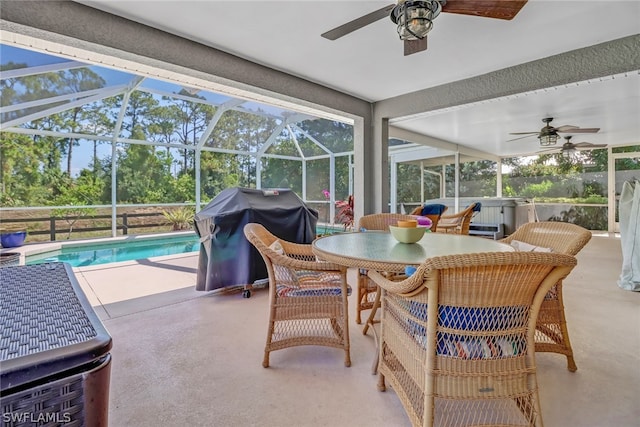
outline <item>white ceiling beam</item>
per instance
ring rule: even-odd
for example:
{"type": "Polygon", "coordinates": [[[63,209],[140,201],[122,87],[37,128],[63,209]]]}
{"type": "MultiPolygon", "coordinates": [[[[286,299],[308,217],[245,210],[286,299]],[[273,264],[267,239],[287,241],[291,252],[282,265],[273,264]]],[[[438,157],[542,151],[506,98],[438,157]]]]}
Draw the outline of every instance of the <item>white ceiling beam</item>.
{"type": "Polygon", "coordinates": [[[16,126],[51,115],[55,114],[83,105],[106,98],[120,94],[126,90],[127,86],[121,85],[93,96],[86,97],[79,100],[73,101],[66,104],[48,109],[22,117],[2,123],[0,123],[0,130],[4,130],[11,127],[16,126]]]}
{"type": "Polygon", "coordinates": [[[101,89],[97,89],[80,92],[75,92],[67,94],[46,98],[30,101],[27,102],[0,107],[0,113],[4,114],[13,111],[30,108],[53,103],[74,99],[78,99],[82,97],[91,96],[96,94],[100,92],[104,88],[99,88],[101,89]]]}
{"type": "Polygon", "coordinates": [[[393,126],[389,126],[389,137],[399,139],[446,150],[484,159],[489,160],[497,161],[501,158],[499,156],[479,150],[474,149],[466,146],[453,143],[434,138],[403,129],[398,128],[393,126]]]}
{"type": "Polygon", "coordinates": [[[299,154],[300,158],[305,159],[305,156],[300,146],[294,133],[289,125],[286,126],[286,127],[289,133],[290,138],[292,139],[297,150],[299,154]]]}
{"type": "Polygon", "coordinates": [[[205,99],[198,98],[194,96],[184,95],[152,88],[143,87],[145,88],[140,88],[137,90],[151,94],[154,94],[162,96],[200,104],[208,105],[216,107],[220,105],[212,102],[205,99]]]}
{"type": "Polygon", "coordinates": [[[100,140],[109,141],[113,140],[113,135],[92,135],[80,133],[62,132],[52,131],[28,128],[10,127],[12,128],[3,129],[3,131],[17,134],[34,135],[45,136],[59,138],[84,139],[89,140],[100,140]]]}
{"type": "Polygon", "coordinates": [[[72,61],[70,62],[65,62],[53,64],[38,66],[2,71],[0,78],[2,80],[13,78],[18,78],[45,73],[61,71],[86,67],[91,66],[88,64],[76,61],[72,61]]]}
{"type": "Polygon", "coordinates": [[[198,149],[204,146],[204,145],[211,134],[224,113],[229,110],[247,101],[240,99],[231,99],[217,108],[212,118],[207,127],[200,137],[198,143],[196,144],[198,149]]]}
{"type": "Polygon", "coordinates": [[[260,156],[266,153],[266,150],[272,145],[273,145],[276,139],[287,125],[287,123],[284,119],[274,130],[265,142],[257,153],[260,156]]]}
{"type": "Polygon", "coordinates": [[[321,148],[321,149],[327,153],[332,153],[332,151],[330,150],[307,132],[296,125],[292,124],[294,127],[302,133],[315,144],[321,148]]]}

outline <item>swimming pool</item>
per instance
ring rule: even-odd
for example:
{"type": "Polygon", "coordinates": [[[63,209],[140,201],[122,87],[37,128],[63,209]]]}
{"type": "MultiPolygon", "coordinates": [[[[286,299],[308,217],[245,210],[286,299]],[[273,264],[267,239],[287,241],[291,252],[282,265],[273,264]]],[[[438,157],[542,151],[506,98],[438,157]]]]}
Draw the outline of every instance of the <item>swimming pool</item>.
{"type": "Polygon", "coordinates": [[[115,262],[128,261],[175,254],[194,252],[199,250],[199,238],[193,234],[184,236],[157,238],[146,238],[138,240],[121,240],[116,242],[102,243],[92,243],[84,245],[63,246],[61,249],[33,255],[27,255],[26,260],[26,265],[38,264],[49,262],[66,262],[75,267],[90,266],[115,262]]]}
{"type": "MultiPolygon", "coordinates": [[[[130,261],[168,255],[174,255],[199,251],[199,239],[194,233],[180,236],[155,237],[151,236],[132,240],[125,239],[113,242],[106,242],[69,245],[60,249],[26,256],[26,265],[39,264],[49,262],[67,262],[73,267],[80,267],[97,265],[115,262],[130,261]]],[[[326,234],[342,231],[343,227],[317,226],[317,232],[326,234]]]]}

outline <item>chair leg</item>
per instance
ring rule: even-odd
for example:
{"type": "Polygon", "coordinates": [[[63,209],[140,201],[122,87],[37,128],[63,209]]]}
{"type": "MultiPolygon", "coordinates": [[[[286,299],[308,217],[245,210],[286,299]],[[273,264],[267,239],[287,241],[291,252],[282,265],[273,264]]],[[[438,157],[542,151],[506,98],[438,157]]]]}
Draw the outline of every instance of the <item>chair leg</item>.
{"type": "Polygon", "coordinates": [[[569,336],[565,314],[565,310],[563,302],[562,283],[563,282],[559,282],[556,286],[557,297],[558,299],[559,322],[562,333],[562,342],[567,358],[567,367],[570,372],[574,372],[578,370],[573,356],[573,352],[570,341],[569,336]]]}
{"type": "Polygon", "coordinates": [[[345,351],[345,361],[344,363],[345,367],[350,367],[351,365],[350,352],[347,348],[345,351]]]}
{"type": "Polygon", "coordinates": [[[356,309],[356,324],[362,324],[362,311],[369,309],[370,305],[369,300],[368,301],[370,291],[368,288],[368,279],[366,275],[359,272],[357,285],[358,289],[358,299],[356,309]]]}
{"type": "Polygon", "coordinates": [[[375,316],[380,305],[380,291],[379,289],[376,293],[375,299],[373,305],[373,306],[363,329],[363,335],[366,335],[369,327],[373,325],[375,316]]]}
{"type": "Polygon", "coordinates": [[[271,345],[274,326],[273,327],[273,322],[270,322],[270,324],[268,330],[267,341],[265,347],[262,366],[265,368],[269,368],[269,358],[271,345]]]}
{"type": "Polygon", "coordinates": [[[274,303],[272,302],[270,310],[268,329],[263,360],[262,364],[264,368],[269,368],[269,357],[272,341],[272,339],[275,327],[275,321],[273,320],[275,317],[275,308],[273,307],[274,303]]]}
{"type": "Polygon", "coordinates": [[[567,355],[567,369],[571,372],[576,372],[577,370],[577,366],[574,359],[573,355],[567,355]]]}
{"type": "Polygon", "coordinates": [[[363,300],[363,298],[366,298],[366,292],[364,284],[365,279],[358,270],[358,277],[357,288],[358,286],[357,292],[358,296],[356,308],[356,323],[361,325],[361,315],[363,300]]]}
{"type": "Polygon", "coordinates": [[[378,390],[382,392],[386,391],[385,379],[383,374],[379,374],[378,377],[378,381],[377,386],[378,390]]]}
{"type": "Polygon", "coordinates": [[[362,323],[361,319],[361,315],[362,307],[361,309],[362,299],[362,294],[359,288],[358,293],[358,299],[356,307],[356,322],[357,324],[361,324],[362,323]]]}
{"type": "Polygon", "coordinates": [[[535,347],[537,352],[552,352],[565,355],[567,358],[567,368],[570,372],[574,372],[578,369],[574,359],[567,326],[563,301],[562,287],[562,283],[560,282],[551,288],[543,302],[536,327],[536,340],[535,347]]]}

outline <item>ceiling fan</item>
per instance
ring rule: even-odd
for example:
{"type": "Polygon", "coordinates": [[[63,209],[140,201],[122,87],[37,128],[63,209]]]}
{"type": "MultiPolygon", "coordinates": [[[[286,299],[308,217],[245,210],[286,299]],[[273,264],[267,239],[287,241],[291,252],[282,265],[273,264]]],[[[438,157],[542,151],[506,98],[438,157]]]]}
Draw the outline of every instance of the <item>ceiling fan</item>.
{"type": "Polygon", "coordinates": [[[526,132],[520,132],[510,133],[510,135],[526,135],[521,137],[512,139],[507,141],[508,142],[517,140],[531,136],[538,136],[541,146],[548,146],[555,145],[558,139],[559,133],[597,133],[601,128],[581,128],[577,126],[569,125],[565,125],[557,127],[551,126],[550,124],[553,119],[552,117],[542,118],[542,120],[546,125],[538,131],[526,132]]]}
{"type": "Polygon", "coordinates": [[[420,1],[410,0],[398,0],[396,4],[391,4],[339,26],[320,35],[328,40],[335,40],[385,17],[389,16],[392,22],[397,25],[397,29],[400,39],[404,41],[404,52],[405,56],[427,49],[427,34],[433,26],[433,20],[442,12],[510,20],[514,18],[521,8],[526,4],[527,0],[424,0],[420,1]]]}
{"type": "Polygon", "coordinates": [[[577,151],[585,150],[589,150],[597,148],[603,148],[607,146],[607,144],[594,144],[587,142],[573,143],[571,142],[572,136],[568,135],[564,136],[565,142],[560,149],[555,149],[557,148],[543,150],[538,152],[539,154],[546,153],[544,154],[561,153],[566,159],[574,156],[577,151]]]}

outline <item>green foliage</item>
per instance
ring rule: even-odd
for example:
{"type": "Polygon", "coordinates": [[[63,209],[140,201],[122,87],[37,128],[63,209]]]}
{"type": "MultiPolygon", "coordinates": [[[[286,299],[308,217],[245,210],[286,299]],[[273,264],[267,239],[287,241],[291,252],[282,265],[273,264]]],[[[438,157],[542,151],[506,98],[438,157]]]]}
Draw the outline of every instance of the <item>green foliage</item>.
{"type": "Polygon", "coordinates": [[[606,194],[606,190],[604,187],[604,185],[596,181],[589,182],[583,182],[583,191],[582,195],[586,198],[598,198],[606,194]]]}
{"type": "Polygon", "coordinates": [[[574,198],[562,197],[537,197],[535,202],[546,203],[551,203],[574,204],[600,204],[607,205],[607,198],[603,196],[591,196],[589,197],[578,197],[574,198]]]}
{"type": "Polygon", "coordinates": [[[176,209],[163,211],[163,215],[167,221],[172,227],[172,231],[186,230],[191,229],[193,222],[195,213],[192,207],[181,207],[176,209]]]}
{"type": "Polygon", "coordinates": [[[558,221],[567,222],[579,225],[589,230],[607,230],[607,209],[598,207],[580,206],[574,206],[565,211],[562,211],[560,215],[550,218],[551,221],[558,221]]]}
{"type": "Polygon", "coordinates": [[[180,202],[195,202],[194,198],[195,196],[195,179],[193,174],[186,174],[186,173],[179,176],[178,178],[171,181],[172,185],[172,200],[180,202]]]}
{"type": "Polygon", "coordinates": [[[540,197],[544,195],[548,195],[551,191],[555,184],[548,180],[544,180],[543,182],[536,184],[531,184],[526,187],[522,190],[520,196],[527,197],[531,198],[536,197],[540,197]]]}

